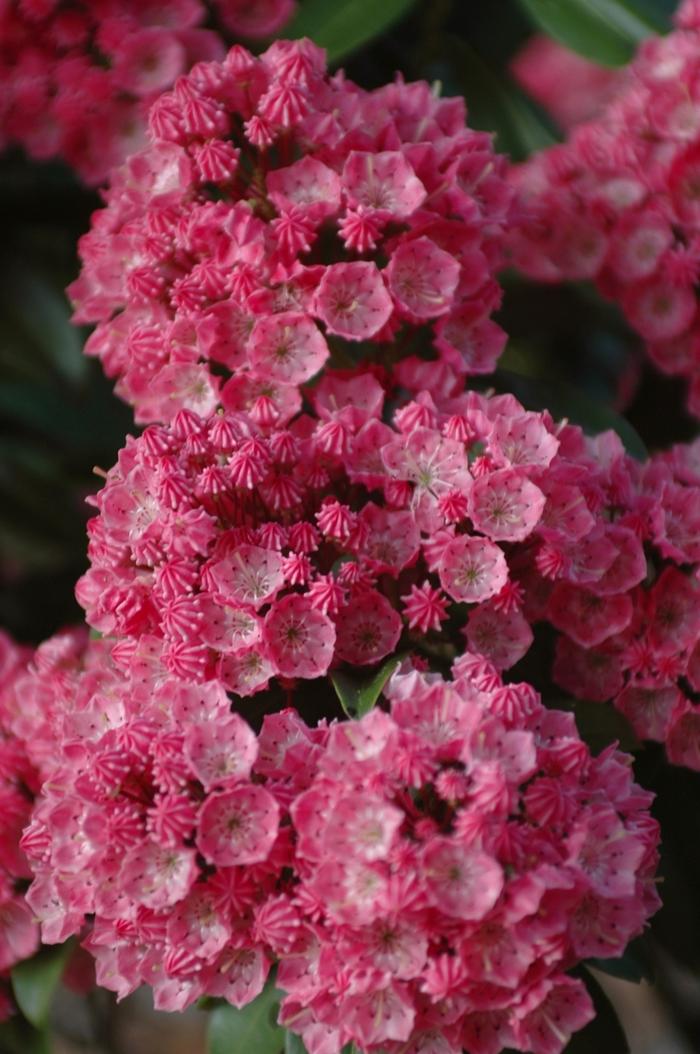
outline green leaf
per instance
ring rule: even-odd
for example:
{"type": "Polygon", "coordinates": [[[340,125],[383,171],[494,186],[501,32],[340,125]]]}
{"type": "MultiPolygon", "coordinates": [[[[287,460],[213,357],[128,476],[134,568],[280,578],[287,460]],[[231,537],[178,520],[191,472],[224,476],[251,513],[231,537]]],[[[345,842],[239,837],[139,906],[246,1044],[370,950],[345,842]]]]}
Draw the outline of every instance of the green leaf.
{"type": "Polygon", "coordinates": [[[221,1005],[211,1012],[208,1033],[208,1054],[281,1054],[285,1046],[285,1032],[276,1022],[281,993],[269,982],[262,993],[251,1003],[239,1010],[228,1004],[221,1005]]]}
{"type": "Polygon", "coordinates": [[[329,62],[336,62],[383,33],[396,21],[406,14],[416,0],[306,0],[300,7],[296,16],[285,30],[285,36],[292,39],[308,36],[317,44],[326,49],[329,62]]]}
{"type": "Polygon", "coordinates": [[[507,154],[515,161],[524,160],[532,153],[549,147],[557,141],[551,129],[520,90],[504,74],[497,75],[463,39],[453,36],[443,38],[442,51],[448,57],[459,90],[467,99],[468,123],[472,128],[495,133],[497,149],[507,154]]]}
{"type": "Polygon", "coordinates": [[[19,1006],[27,1020],[38,1029],[44,1028],[47,1023],[52,1000],[63,970],[67,957],[73,946],[73,942],[69,941],[62,945],[42,947],[36,955],[14,967],[11,973],[13,992],[19,1006]]]}
{"type": "Polygon", "coordinates": [[[626,1037],[613,1006],[599,984],[591,974],[586,971],[585,984],[593,1000],[596,1016],[584,1029],[574,1034],[566,1050],[566,1054],[630,1054],[630,1050],[626,1037]]]}
{"type": "Polygon", "coordinates": [[[638,937],[629,944],[622,956],[607,959],[593,958],[586,961],[586,965],[592,967],[602,973],[634,983],[639,983],[643,980],[653,981],[653,970],[648,951],[643,937],[638,937]]]}
{"type": "Polygon", "coordinates": [[[50,1045],[47,1031],[36,1029],[20,1016],[16,1016],[6,1022],[0,1023],[0,1053],[5,1054],[50,1054],[50,1045]]]}
{"type": "Polygon", "coordinates": [[[2,304],[4,317],[13,319],[25,350],[30,348],[37,353],[71,384],[78,384],[85,376],[90,363],[82,352],[83,336],[80,330],[70,322],[70,308],[59,281],[52,281],[34,261],[16,261],[11,269],[6,267],[2,273],[2,304]]]}
{"type": "Polygon", "coordinates": [[[287,1031],[285,1034],[285,1043],[284,1050],[285,1054],[307,1054],[305,1046],[301,1038],[293,1032],[287,1031]]]}
{"type": "Polygon", "coordinates": [[[594,753],[598,753],[614,741],[618,741],[621,749],[627,751],[639,749],[640,743],[627,719],[621,713],[608,703],[574,699],[546,700],[546,705],[551,708],[573,712],[580,735],[594,753]]]}
{"type": "Polygon", "coordinates": [[[346,715],[351,718],[360,718],[369,712],[375,705],[384,687],[391,676],[401,662],[401,657],[393,656],[384,662],[378,670],[368,678],[361,679],[356,676],[340,671],[336,671],[330,675],[334,687],[346,715]]]}
{"type": "Polygon", "coordinates": [[[646,7],[642,8],[631,0],[520,0],[521,4],[537,26],[557,41],[593,61],[606,66],[621,66],[629,61],[639,43],[652,34],[664,30],[664,23],[646,7]]]}

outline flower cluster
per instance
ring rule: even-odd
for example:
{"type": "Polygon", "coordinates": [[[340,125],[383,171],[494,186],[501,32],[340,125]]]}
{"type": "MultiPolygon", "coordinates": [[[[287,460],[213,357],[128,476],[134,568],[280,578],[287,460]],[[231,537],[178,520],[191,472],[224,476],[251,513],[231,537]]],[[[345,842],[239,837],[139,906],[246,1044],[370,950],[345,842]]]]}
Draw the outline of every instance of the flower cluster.
{"type": "Polygon", "coordinates": [[[258,737],[235,712],[220,684],[188,685],[168,675],[160,663],[158,641],[130,653],[118,645],[97,682],[91,677],[53,711],[62,757],[48,781],[22,843],[37,875],[27,897],[49,942],[61,941],[95,916],[86,945],[96,957],[99,983],[124,995],[143,982],[153,986],[158,1007],[178,1010],[206,993],[243,1006],[261,991],[272,962],[278,963],[276,983],[285,991],[281,1020],[303,1036],[309,1054],[334,1054],[351,1039],[364,1051],[436,1049],[491,1054],[511,1045],[540,1054],[556,1054],[594,1012],[584,987],[564,974],[584,957],[618,955],[658,905],[654,886],[658,831],[648,812],[650,797],[633,784],[629,759],[611,749],[594,759],[577,734],[571,715],[545,710],[529,684],[505,685],[489,662],[467,654],[455,664],[452,683],[404,666],[387,688],[392,714],[377,709],[361,720],[309,728],[293,709],[267,716],[258,737]]]}
{"type": "MultiPolygon", "coordinates": [[[[27,897],[47,943],[86,933],[100,984],[124,996],[145,982],[161,1009],[180,1010],[206,994],[243,1006],[260,994],[273,964],[284,996],[280,1018],[312,1054],[337,1054],[349,1041],[368,1054],[498,1054],[504,1048],[557,1054],[594,1013],[585,987],[567,973],[585,958],[619,956],[656,908],[657,829],[628,759],[611,747],[594,759],[569,714],[548,709],[515,669],[539,633],[556,640],[553,678],[574,695],[615,702],[641,736],[666,740],[671,759],[700,769],[700,604],[700,446],[680,448],[640,465],[610,432],[590,439],[577,427],[525,409],[513,396],[469,391],[464,379],[493,369],[506,337],[491,317],[501,301],[497,273],[513,193],[489,137],[466,128],[462,103],[401,80],[370,93],[327,71],[322,51],[306,40],[276,42],[258,58],[241,47],[164,75],[149,115],[150,143],[118,170],[81,246],[83,272],[71,289],[78,321],[98,323],[88,344],[146,429],[127,442],[93,502],[88,569],[76,592],[100,640],[64,633],[41,647],[13,685],[6,725],[44,781],[21,844],[35,876],[27,897]],[[359,720],[327,723],[337,706],[328,672],[368,669],[405,651],[413,655],[392,674],[382,703],[359,720]],[[325,716],[314,728],[293,708],[271,714],[280,686],[300,709],[320,703],[325,716]],[[241,715],[268,712],[257,732],[241,715]],[[424,670],[434,661],[452,680],[424,670]]],[[[123,40],[128,16],[101,12],[99,50],[123,40]]],[[[628,224],[656,210],[648,184],[627,209],[628,224]]],[[[22,18],[55,18],[60,5],[22,0],[22,18]]],[[[674,44],[646,47],[639,66],[654,71],[674,44]]],[[[614,209],[631,177],[598,215],[610,241],[614,209]]],[[[237,1],[228,25],[239,32],[253,9],[237,1]]],[[[538,175],[517,177],[528,209],[538,175]]],[[[694,250],[664,247],[677,270],[694,250]]],[[[197,34],[198,0],[179,0],[197,34]]],[[[644,179],[660,174],[667,156],[661,150],[644,179]]],[[[517,253],[535,229],[534,219],[517,234],[517,253]]],[[[155,77],[160,65],[149,52],[141,72],[155,77]]],[[[287,3],[260,4],[273,21],[287,3]]],[[[160,25],[148,2],[140,18],[160,25]]]]}
{"type": "Polygon", "coordinates": [[[700,90],[699,7],[695,0],[686,0],[676,17],[677,27],[668,37],[645,40],[612,99],[597,117],[576,127],[565,144],[544,151],[513,171],[523,219],[511,242],[513,261],[520,270],[538,280],[595,279],[602,294],[618,303],[630,324],[644,340],[653,361],[662,371],[683,376],[690,380],[689,405],[691,412],[700,416],[700,331],[697,320],[697,289],[700,273],[698,178],[700,171],[700,90]]]}
{"type": "Polygon", "coordinates": [[[60,0],[8,0],[0,5],[0,144],[18,143],[39,160],[58,156],[68,162],[89,185],[105,182],[111,168],[144,144],[148,106],[196,61],[221,58],[225,50],[219,32],[202,27],[213,11],[227,32],[252,38],[272,35],[287,21],[294,7],[293,0],[175,0],[93,0],[71,3],[60,0]]]}
{"type": "Polygon", "coordinates": [[[579,428],[524,409],[513,397],[463,392],[459,376],[407,359],[397,369],[405,398],[390,398],[374,372],[327,372],[312,393],[316,413],[298,414],[282,430],[243,410],[216,413],[208,419],[180,410],[170,426],[149,426],[140,438],[128,442],[95,501],[100,514],[89,523],[91,567],[78,583],[77,594],[92,626],[133,646],[151,636],[163,643],[163,662],[175,676],[200,682],[217,678],[240,697],[264,690],[275,676],[285,683],[322,676],[341,663],[371,667],[404,646],[429,656],[459,654],[461,639],[504,671],[516,665],[530,649],[536,624],[547,624],[557,632],[553,679],[575,697],[615,701],[640,737],[667,741],[670,759],[700,769],[700,708],[692,700],[700,685],[700,619],[698,612],[700,477],[697,442],[638,464],[612,432],[588,439],[579,428]]]}
{"type": "Polygon", "coordinates": [[[304,915],[304,926],[293,947],[281,953],[276,983],[287,993],[282,1005],[281,1021],[302,1034],[310,1054],[334,1054],[350,1039],[364,1051],[496,1054],[505,1046],[542,1054],[557,1054],[594,1013],[584,986],[564,973],[586,956],[618,956],[659,904],[653,880],[657,859],[658,829],[648,812],[650,796],[633,783],[629,758],[611,748],[595,759],[580,739],[571,715],[543,708],[536,692],[526,683],[504,684],[490,663],[467,653],[454,664],[452,682],[404,666],[389,683],[390,715],[377,709],[358,722],[332,725],[311,784],[291,805],[299,883],[293,899],[304,915]]]}
{"type": "Polygon", "coordinates": [[[418,347],[466,374],[490,372],[505,343],[505,333],[489,318],[501,299],[494,275],[512,193],[505,178],[504,159],[494,156],[489,136],[465,128],[463,100],[438,98],[426,83],[395,83],[368,93],[339,74],[329,78],[323,52],[307,41],[276,41],[259,59],[237,45],[222,62],[199,63],[156,101],[150,112],[151,144],[114,175],[106,195],[107,207],[95,214],[91,230],[80,242],[83,272],[70,289],[76,320],[98,324],[85,349],[98,357],[142,422],[170,420],[182,407],[207,415],[221,402],[227,408],[263,401],[267,413],[283,424],[303,385],[330,359],[336,366],[351,365],[362,357],[389,362],[418,347]]]}
{"type": "Polygon", "coordinates": [[[39,790],[38,774],[27,755],[25,744],[12,731],[15,708],[15,688],[28,660],[27,652],[12,642],[6,634],[0,632],[0,1022],[10,1014],[14,1006],[9,985],[9,971],[16,964],[31,956],[39,946],[39,928],[24,900],[23,893],[31,876],[26,860],[19,846],[22,830],[29,821],[34,795],[39,790]]]}
{"type": "Polygon", "coordinates": [[[572,552],[596,522],[574,480],[585,474],[587,464],[576,464],[585,440],[573,426],[555,427],[547,415],[526,412],[513,397],[490,397],[463,391],[459,377],[425,363],[405,361],[398,372],[407,386],[439,375],[445,389],[437,404],[425,388],[397,407],[388,425],[382,418],[386,392],[373,373],[327,374],[313,391],[316,414],[297,415],[286,428],[265,427],[258,416],[241,410],[200,418],[191,411],[179,411],[171,426],[149,426],[138,440],[129,440],[96,500],[100,515],[90,522],[90,569],[78,583],[77,594],[92,627],[130,642],[152,635],[165,642],[164,661],[174,675],[199,681],[218,677],[235,693],[246,696],[266,687],[271,677],[312,678],[324,675],[332,664],[373,665],[395,651],[403,630],[411,647],[458,637],[468,607],[467,639],[471,648],[488,654],[499,668],[509,668],[527,651],[533,635],[520,610],[521,593],[509,573],[509,555],[552,536],[572,552]]]}
{"type": "Polygon", "coordinates": [[[700,708],[695,701],[700,687],[700,445],[698,441],[655,456],[642,466],[625,454],[618,442],[590,443],[598,451],[597,468],[591,473],[596,483],[597,529],[579,543],[574,576],[567,572],[557,546],[534,554],[524,578],[530,583],[524,603],[530,621],[546,620],[558,630],[553,671],[555,682],[575,696],[597,701],[613,700],[640,738],[665,742],[670,761],[700,770],[700,708]],[[531,572],[539,564],[536,577],[531,572]]]}
{"type": "Polygon", "coordinates": [[[54,745],[61,745],[22,842],[36,877],[26,899],[42,924],[42,940],[53,944],[82,931],[87,915],[95,917],[85,944],[96,958],[98,983],[123,996],[144,982],[153,987],[157,1007],[179,1010],[203,993],[221,996],[240,1007],[261,991],[272,960],[265,950],[264,921],[255,919],[266,903],[273,918],[277,889],[292,858],[291,831],[283,826],[284,794],[279,799],[263,785],[275,748],[274,734],[259,738],[235,712],[220,683],[193,687],[169,675],[160,662],[158,641],[145,642],[129,655],[115,645],[113,662],[101,641],[97,660],[63,693],[55,694],[51,711],[54,745]]]}

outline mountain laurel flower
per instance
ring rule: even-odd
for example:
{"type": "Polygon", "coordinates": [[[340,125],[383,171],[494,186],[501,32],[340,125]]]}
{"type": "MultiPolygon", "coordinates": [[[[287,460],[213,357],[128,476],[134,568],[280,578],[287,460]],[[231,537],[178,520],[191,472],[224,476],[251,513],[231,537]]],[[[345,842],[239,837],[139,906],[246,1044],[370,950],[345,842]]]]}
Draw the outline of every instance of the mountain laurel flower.
{"type": "MultiPolygon", "coordinates": [[[[494,154],[489,135],[468,129],[460,100],[439,98],[427,83],[396,82],[370,92],[326,70],[325,54],[310,41],[276,41],[257,58],[238,44],[225,57],[215,48],[155,100],[150,110],[148,141],[114,172],[90,231],[81,240],[82,273],[70,289],[76,321],[97,324],[85,350],[100,358],[119,395],[133,406],[139,423],[170,421],[184,408],[205,416],[219,407],[255,413],[257,421],[283,427],[301,408],[301,394],[326,363],[358,356],[380,361],[393,355],[396,341],[413,344],[419,335],[433,361],[447,360],[462,377],[494,366],[506,336],[491,318],[501,299],[494,276],[512,200],[503,159],[494,154]]],[[[235,27],[244,11],[276,8],[281,17],[290,0],[218,0],[238,13],[223,23],[235,27]]],[[[333,444],[346,442],[341,425],[335,425],[333,444]]]]}

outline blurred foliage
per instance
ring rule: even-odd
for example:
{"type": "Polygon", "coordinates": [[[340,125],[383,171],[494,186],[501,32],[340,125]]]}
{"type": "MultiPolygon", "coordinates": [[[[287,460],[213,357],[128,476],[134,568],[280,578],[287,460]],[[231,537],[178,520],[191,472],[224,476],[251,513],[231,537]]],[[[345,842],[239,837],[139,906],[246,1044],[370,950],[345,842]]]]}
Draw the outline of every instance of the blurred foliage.
{"type": "Polygon", "coordinates": [[[0,248],[0,623],[21,639],[39,640],[80,615],[72,596],[74,583],[85,566],[85,496],[95,490],[94,464],[109,467],[132,424],[131,412],[112,396],[111,387],[96,364],[81,354],[85,333],[70,324],[70,311],[63,289],[77,272],[76,243],[99,200],[82,190],[68,171],[58,166],[30,165],[14,154],[0,161],[0,206],[4,239],[0,248]]]}
{"type": "MultiPolygon", "coordinates": [[[[131,413],[112,396],[110,383],[81,352],[85,333],[71,326],[63,289],[77,274],[76,242],[99,203],[63,166],[31,164],[15,153],[0,157],[0,217],[4,236],[0,248],[0,623],[21,640],[38,641],[81,615],[72,595],[75,581],[85,567],[85,497],[98,488],[92,467],[109,468],[133,424],[131,413]]],[[[667,28],[675,0],[500,0],[490,3],[461,0],[303,0],[291,33],[309,33],[329,48],[332,62],[344,61],[349,76],[369,89],[389,81],[399,69],[406,79],[427,78],[446,95],[465,95],[471,126],[495,133],[497,147],[517,161],[556,141],[559,133],[545,113],[519,90],[508,73],[511,58],[537,28],[544,28],[588,56],[612,64],[624,61],[648,27],[667,28]]],[[[586,284],[540,287],[507,274],[500,322],[512,338],[497,375],[485,383],[514,393],[530,408],[546,407],[592,431],[613,427],[634,456],[696,435],[696,425],[684,414],[682,386],[652,370],[618,311],[586,284]]],[[[635,767],[640,782],[658,794],[655,810],[664,831],[662,866],[664,907],[654,921],[651,940],[619,961],[595,964],[601,969],[635,979],[654,967],[658,984],[695,1046],[700,1050],[700,1013],[681,1004],[666,965],[670,960],[700,976],[700,775],[668,766],[659,747],[637,749],[635,767]]],[[[246,1013],[219,1006],[213,1011],[212,1054],[282,1049],[283,1033],[268,1019],[272,988],[248,1011],[265,1019],[265,1049],[257,1021],[253,1046],[246,1013]]],[[[601,989],[590,981],[601,1014],[570,1046],[570,1052],[621,1054],[627,1047],[601,989]]],[[[628,749],[639,747],[612,709],[581,702],[574,710],[588,740],[597,748],[616,736],[628,749]]],[[[0,1050],[37,1054],[46,1049],[41,1033],[19,1019],[0,1029],[0,1050]]],[[[383,669],[368,683],[336,682],[339,700],[352,713],[373,704],[383,669]]],[[[539,632],[533,650],[512,673],[536,680],[551,658],[551,640],[539,632]]],[[[252,721],[285,703],[277,687],[251,701],[252,721]]],[[[27,991],[27,1012],[41,1014],[41,983],[54,976],[49,967],[27,991]]],[[[304,716],[310,721],[327,707],[310,685],[304,716]]],[[[300,1045],[289,1039],[286,1054],[302,1054],[300,1045]]]]}

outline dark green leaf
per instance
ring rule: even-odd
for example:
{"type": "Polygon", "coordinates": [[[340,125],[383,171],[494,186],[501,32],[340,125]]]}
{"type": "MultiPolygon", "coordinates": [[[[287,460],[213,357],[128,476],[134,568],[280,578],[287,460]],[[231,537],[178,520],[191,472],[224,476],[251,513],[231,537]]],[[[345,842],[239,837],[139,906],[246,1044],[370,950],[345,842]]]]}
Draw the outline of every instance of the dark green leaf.
{"type": "Polygon", "coordinates": [[[458,88],[467,100],[469,125],[474,128],[495,133],[497,149],[510,155],[513,160],[523,160],[535,151],[544,149],[557,141],[553,132],[515,85],[502,74],[497,75],[467,43],[458,37],[444,37],[443,50],[450,62],[458,88]]]}
{"type": "Polygon", "coordinates": [[[71,383],[78,383],[84,378],[90,362],[82,353],[82,339],[80,330],[70,322],[70,308],[59,282],[53,281],[33,262],[15,262],[12,268],[4,268],[2,276],[2,303],[3,315],[13,320],[25,351],[35,349],[44,361],[71,383]]]}
{"type": "Polygon", "coordinates": [[[628,453],[639,461],[648,459],[648,452],[643,441],[631,424],[604,403],[589,398],[573,386],[561,381],[529,376],[498,368],[495,377],[495,386],[500,390],[512,393],[528,410],[549,410],[555,419],[565,418],[578,425],[589,434],[594,435],[607,430],[616,432],[628,453]]]}
{"type": "Polygon", "coordinates": [[[61,946],[43,946],[36,955],[14,967],[11,974],[13,991],[16,1001],[28,1021],[38,1029],[44,1028],[48,1019],[51,1003],[68,955],[72,947],[72,942],[67,942],[61,946]]]}
{"type": "Polygon", "coordinates": [[[644,936],[640,936],[630,943],[621,957],[605,959],[593,958],[589,959],[586,964],[605,974],[635,983],[639,983],[643,980],[654,981],[653,963],[644,936]]]}
{"type": "Polygon", "coordinates": [[[351,718],[360,718],[370,711],[376,703],[385,685],[401,661],[400,657],[394,656],[387,660],[383,664],[374,674],[367,678],[360,678],[353,674],[337,671],[331,674],[331,679],[338,697],[347,716],[351,718]]]}
{"type": "Polygon", "coordinates": [[[630,1050],[626,1037],[612,1005],[599,984],[592,975],[586,972],[585,983],[593,1000],[596,1016],[584,1029],[574,1034],[566,1050],[566,1054],[630,1054],[630,1050]]]}
{"type": "Polygon", "coordinates": [[[649,7],[639,5],[630,0],[520,0],[521,4],[538,27],[565,46],[602,65],[617,66],[627,63],[633,55],[638,44],[651,34],[663,31],[663,22],[651,14],[649,7]]]}
{"type": "Polygon", "coordinates": [[[285,1045],[285,1032],[277,1023],[277,1015],[281,993],[275,989],[274,984],[269,983],[261,994],[251,1003],[239,1010],[228,1004],[221,1005],[212,1011],[209,1024],[208,1037],[208,1054],[281,1054],[285,1045]]]}
{"type": "Polygon", "coordinates": [[[0,1053],[5,1054],[50,1054],[50,1046],[48,1036],[45,1031],[36,1029],[20,1016],[16,1016],[6,1022],[0,1024],[0,1053]]]}
{"type": "Polygon", "coordinates": [[[384,32],[396,21],[408,12],[416,0],[305,0],[292,22],[285,30],[285,36],[294,39],[307,36],[326,49],[329,62],[336,62],[384,32]]]}
{"type": "Polygon", "coordinates": [[[289,1031],[285,1032],[285,1043],[284,1050],[285,1054],[307,1054],[306,1049],[301,1037],[289,1031]]]}
{"type": "Polygon", "coordinates": [[[78,397],[75,393],[65,392],[52,383],[8,382],[0,386],[0,417],[17,424],[49,439],[62,449],[95,452],[104,450],[106,440],[123,435],[130,426],[130,416],[126,409],[110,397],[103,399],[103,388],[91,389],[88,398],[78,397]]]}
{"type": "Polygon", "coordinates": [[[631,751],[639,748],[640,744],[626,718],[610,704],[585,700],[545,700],[548,707],[573,712],[580,735],[593,752],[597,753],[614,741],[618,741],[621,749],[631,751]]]}

